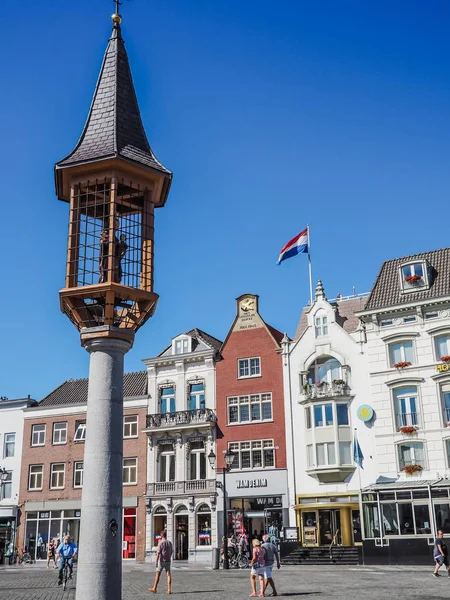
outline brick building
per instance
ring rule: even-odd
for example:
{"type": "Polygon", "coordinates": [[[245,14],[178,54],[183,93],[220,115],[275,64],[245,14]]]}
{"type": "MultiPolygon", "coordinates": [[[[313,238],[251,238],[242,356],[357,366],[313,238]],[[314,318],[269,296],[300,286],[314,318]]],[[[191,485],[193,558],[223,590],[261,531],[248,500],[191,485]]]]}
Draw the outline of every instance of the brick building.
{"type": "MultiPolygon", "coordinates": [[[[221,472],[224,462],[223,453],[228,449],[235,453],[234,461],[226,477],[228,522],[229,533],[238,533],[244,529],[250,534],[266,531],[278,539],[282,534],[283,525],[288,525],[288,504],[282,359],[280,352],[283,334],[265,323],[258,311],[258,295],[244,294],[237,299],[237,314],[222,348],[222,360],[216,365],[216,399],[218,423],[217,446],[217,469],[221,472]]],[[[223,511],[223,496],[219,496],[219,509],[223,511]]],[[[217,522],[222,523],[221,513],[217,522]]]]}
{"type": "MultiPolygon", "coordinates": [[[[85,437],[94,434],[86,426],[88,379],[67,380],[35,406],[24,410],[24,421],[22,463],[19,497],[21,516],[17,536],[18,546],[26,548],[37,560],[46,558],[46,549],[49,539],[60,538],[68,533],[78,543],[81,514],[81,497],[83,481],[83,459],[85,437]]],[[[146,510],[144,498],[146,487],[146,458],[147,436],[141,432],[145,426],[148,399],[147,392],[147,371],[124,374],[123,477],[123,559],[145,560],[145,528],[146,510]]],[[[99,472],[99,483],[102,476],[99,472]]]]}

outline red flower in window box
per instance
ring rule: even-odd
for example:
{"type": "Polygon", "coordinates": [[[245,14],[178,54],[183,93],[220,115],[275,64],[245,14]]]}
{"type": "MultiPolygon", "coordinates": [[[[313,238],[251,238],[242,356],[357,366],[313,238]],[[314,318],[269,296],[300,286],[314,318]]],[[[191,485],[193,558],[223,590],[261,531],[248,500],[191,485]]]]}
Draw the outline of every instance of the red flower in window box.
{"type": "Polygon", "coordinates": [[[320,382],[316,382],[315,385],[318,388],[320,388],[325,385],[326,382],[324,381],[318,381],[320,382]]]}
{"type": "Polygon", "coordinates": [[[423,469],[424,468],[420,465],[416,464],[411,464],[409,465],[405,465],[402,470],[407,473],[409,474],[413,474],[421,472],[423,469]]]}
{"type": "Polygon", "coordinates": [[[412,434],[416,432],[418,429],[418,427],[416,426],[403,426],[398,430],[402,433],[408,434],[412,434]]]}
{"type": "Polygon", "coordinates": [[[423,278],[419,275],[411,275],[405,277],[405,281],[409,283],[415,283],[421,280],[423,278]]]}
{"type": "Polygon", "coordinates": [[[443,362],[447,362],[446,363],[450,362],[450,355],[446,355],[448,356],[443,356],[439,359],[443,362]]]}
{"type": "Polygon", "coordinates": [[[399,362],[394,364],[393,367],[398,369],[402,369],[406,367],[411,366],[412,363],[411,362],[403,361],[404,362],[399,362]]]}

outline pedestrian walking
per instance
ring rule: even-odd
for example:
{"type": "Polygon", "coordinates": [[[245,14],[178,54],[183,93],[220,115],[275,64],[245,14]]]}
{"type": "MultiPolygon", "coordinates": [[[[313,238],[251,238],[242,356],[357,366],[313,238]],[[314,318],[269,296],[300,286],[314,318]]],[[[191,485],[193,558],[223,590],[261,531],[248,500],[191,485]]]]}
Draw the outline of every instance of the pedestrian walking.
{"type": "Polygon", "coordinates": [[[56,552],[56,548],[54,540],[50,540],[50,541],[47,548],[47,569],[49,568],[49,564],[52,559],[53,561],[53,568],[57,569],[56,557],[55,559],[56,552]]]}
{"type": "Polygon", "coordinates": [[[434,545],[434,550],[433,554],[436,565],[434,571],[432,575],[435,577],[439,577],[440,576],[438,572],[441,566],[444,565],[447,569],[448,577],[450,577],[450,570],[448,558],[448,552],[447,547],[443,538],[444,535],[442,530],[438,530],[434,545]]]}
{"type": "Polygon", "coordinates": [[[261,546],[261,542],[257,539],[252,540],[252,541],[253,548],[251,564],[250,582],[251,584],[252,592],[249,597],[264,597],[264,583],[265,561],[265,551],[261,546]],[[260,587],[260,592],[258,596],[256,589],[256,579],[257,575],[259,577],[260,587]]]}
{"type": "Polygon", "coordinates": [[[277,596],[278,594],[276,590],[272,575],[272,571],[276,557],[277,569],[281,568],[280,567],[280,563],[278,550],[275,544],[270,541],[270,536],[266,534],[263,537],[263,542],[262,547],[265,552],[265,562],[264,585],[264,594],[266,590],[269,583],[273,592],[268,596],[277,596]]]}
{"type": "Polygon", "coordinates": [[[160,540],[158,544],[155,564],[156,570],[155,578],[153,587],[148,589],[151,593],[157,593],[157,588],[162,571],[165,570],[167,575],[167,584],[168,588],[166,593],[171,595],[171,561],[173,553],[173,547],[171,542],[167,540],[167,535],[165,531],[162,531],[160,535],[160,540]]]}

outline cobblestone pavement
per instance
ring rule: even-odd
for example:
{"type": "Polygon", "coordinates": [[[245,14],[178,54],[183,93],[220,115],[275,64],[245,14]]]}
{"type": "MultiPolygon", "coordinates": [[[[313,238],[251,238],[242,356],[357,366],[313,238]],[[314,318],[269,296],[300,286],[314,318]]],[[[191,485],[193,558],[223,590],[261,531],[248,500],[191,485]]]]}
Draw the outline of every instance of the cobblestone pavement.
{"type": "MultiPolygon", "coordinates": [[[[450,579],[444,576],[434,579],[429,568],[419,567],[342,567],[286,566],[274,573],[280,596],[317,599],[348,600],[360,599],[369,600],[435,600],[439,597],[450,597],[450,579]]],[[[185,565],[173,568],[173,594],[181,600],[204,600],[247,599],[250,593],[249,570],[212,571],[206,568],[185,565]]],[[[76,571],[74,580],[65,593],[57,584],[57,570],[47,570],[43,565],[25,565],[13,567],[0,567],[0,600],[75,600],[76,571]]],[[[165,586],[161,584],[156,596],[146,590],[153,581],[154,567],[150,565],[128,563],[124,565],[123,588],[123,600],[166,599],[165,586]]],[[[165,584],[165,573],[161,582],[165,584]]]]}

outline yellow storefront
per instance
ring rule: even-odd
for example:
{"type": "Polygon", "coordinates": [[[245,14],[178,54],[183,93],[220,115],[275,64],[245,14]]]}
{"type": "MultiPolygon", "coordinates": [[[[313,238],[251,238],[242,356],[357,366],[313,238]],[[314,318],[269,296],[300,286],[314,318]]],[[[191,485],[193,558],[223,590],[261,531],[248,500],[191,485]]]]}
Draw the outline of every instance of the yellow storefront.
{"type": "Polygon", "coordinates": [[[329,546],[330,544],[348,546],[360,545],[362,541],[361,530],[359,495],[356,491],[323,496],[309,494],[297,495],[295,507],[297,522],[303,546],[329,546]]]}

